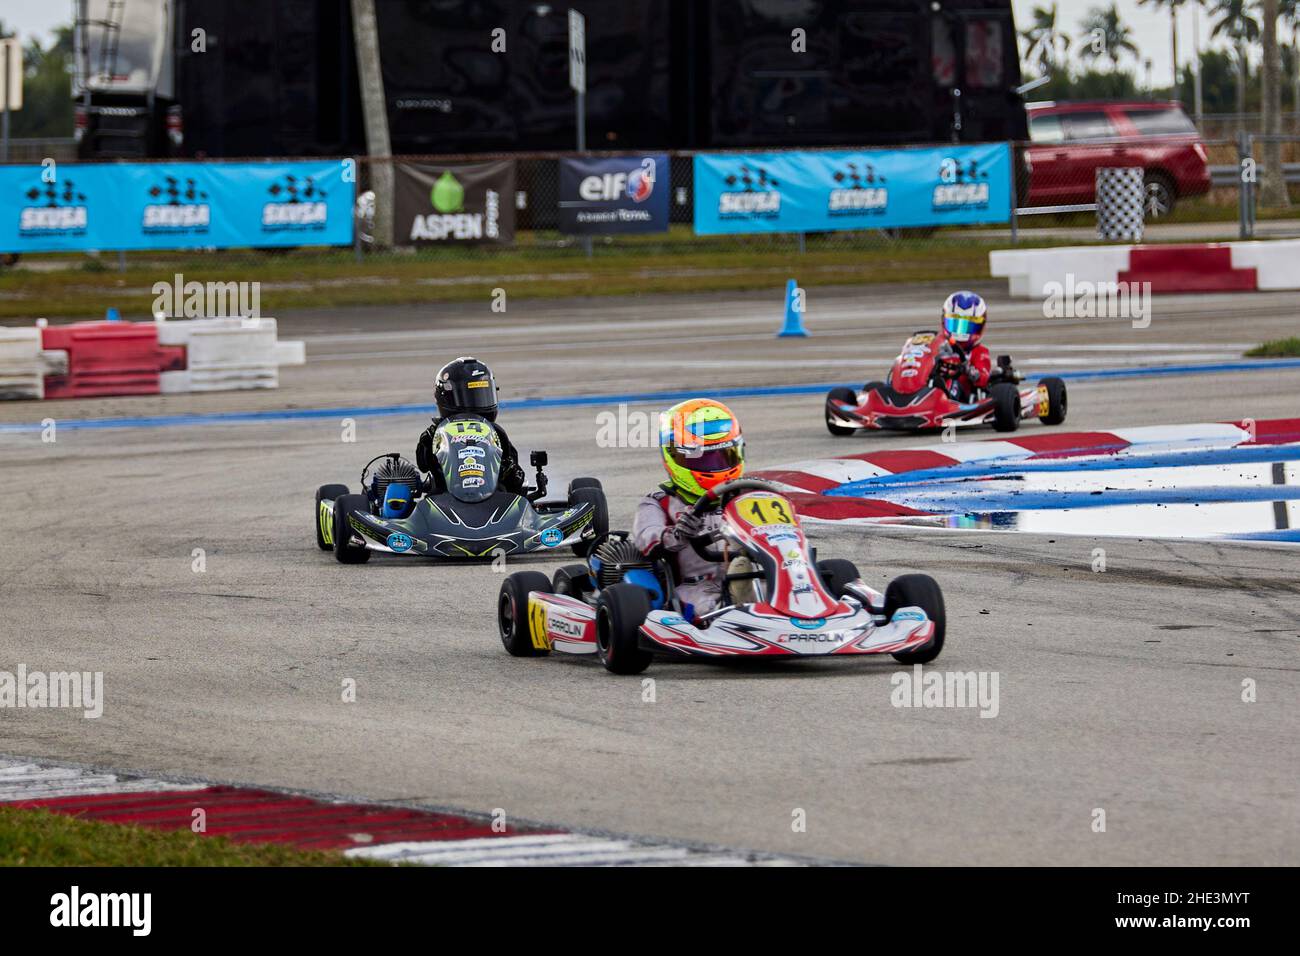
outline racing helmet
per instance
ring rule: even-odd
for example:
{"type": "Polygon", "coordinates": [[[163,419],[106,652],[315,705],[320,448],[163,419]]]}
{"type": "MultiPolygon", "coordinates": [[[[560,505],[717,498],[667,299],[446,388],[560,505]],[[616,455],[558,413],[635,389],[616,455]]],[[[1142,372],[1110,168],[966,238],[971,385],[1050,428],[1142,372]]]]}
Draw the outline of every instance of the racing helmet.
{"type": "Polygon", "coordinates": [[[660,415],[660,445],[665,467],[674,488],[685,501],[693,502],[715,486],[740,477],[744,470],[744,442],[740,424],[728,407],[720,402],[707,399],[691,399],[678,404],[660,415]]]}
{"type": "Polygon", "coordinates": [[[950,295],[944,302],[941,315],[945,334],[950,341],[966,349],[971,348],[979,342],[985,327],[987,316],[987,307],[985,301],[978,294],[968,291],[959,291],[950,295]]]}
{"type": "Polygon", "coordinates": [[[440,417],[456,414],[472,413],[494,422],[498,407],[495,380],[489,367],[474,357],[465,356],[456,359],[443,366],[438,373],[435,388],[435,398],[440,417]]]}

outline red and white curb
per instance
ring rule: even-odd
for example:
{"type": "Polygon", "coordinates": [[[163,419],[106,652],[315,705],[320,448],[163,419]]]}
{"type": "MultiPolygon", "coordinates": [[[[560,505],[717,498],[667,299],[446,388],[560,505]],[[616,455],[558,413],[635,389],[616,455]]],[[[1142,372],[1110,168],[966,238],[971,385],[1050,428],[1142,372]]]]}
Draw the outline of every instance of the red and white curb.
{"type": "Polygon", "coordinates": [[[880,498],[830,496],[825,493],[852,483],[885,476],[979,462],[1006,462],[1119,455],[1140,449],[1144,453],[1300,443],[1300,418],[1270,420],[1143,426],[1102,431],[1068,432],[1049,430],[993,439],[940,443],[916,448],[876,450],[833,458],[804,460],[751,473],[752,477],[768,480],[785,489],[806,519],[858,523],[874,523],[930,513],[880,498]]]}
{"type": "Polygon", "coordinates": [[[498,833],[489,818],[462,812],[348,800],[344,798],[193,781],[178,781],[0,756],[0,805],[49,811],[88,820],[166,830],[190,830],[201,809],[205,836],[223,836],[235,842],[279,844],[304,850],[337,851],[349,856],[398,863],[456,866],[801,866],[815,861],[777,855],[547,827],[539,824],[511,824],[498,833]]]}

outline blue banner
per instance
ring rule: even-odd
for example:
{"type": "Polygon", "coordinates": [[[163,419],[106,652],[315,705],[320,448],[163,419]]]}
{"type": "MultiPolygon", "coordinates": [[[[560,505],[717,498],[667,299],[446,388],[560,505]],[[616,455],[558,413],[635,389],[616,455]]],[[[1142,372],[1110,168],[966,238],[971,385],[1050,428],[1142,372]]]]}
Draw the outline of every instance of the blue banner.
{"type": "Polygon", "coordinates": [[[17,252],[346,245],[352,243],[354,182],[344,180],[345,161],[306,162],[57,164],[49,166],[0,166],[0,252],[17,252]]]}
{"type": "Polygon", "coordinates": [[[1011,206],[1011,153],[1007,143],[845,152],[790,152],[755,154],[697,154],[694,159],[694,226],[697,234],[724,234],[770,232],[804,232],[1009,222],[1011,206]]]}
{"type": "Polygon", "coordinates": [[[558,222],[560,231],[572,234],[609,234],[665,232],[669,225],[669,157],[665,154],[607,158],[566,157],[559,160],[559,197],[558,222]]]}

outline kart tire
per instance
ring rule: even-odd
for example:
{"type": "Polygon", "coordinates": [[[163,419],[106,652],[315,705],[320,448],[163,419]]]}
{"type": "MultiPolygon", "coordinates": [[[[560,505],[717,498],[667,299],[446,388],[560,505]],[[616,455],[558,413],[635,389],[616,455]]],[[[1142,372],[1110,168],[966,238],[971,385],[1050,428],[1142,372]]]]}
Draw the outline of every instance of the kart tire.
{"type": "Polygon", "coordinates": [[[583,564],[573,564],[563,566],[555,571],[551,581],[553,593],[582,600],[585,594],[593,590],[591,585],[588,567],[583,564]]]}
{"type": "Polygon", "coordinates": [[[515,657],[534,657],[545,656],[550,653],[549,648],[539,648],[534,645],[530,631],[529,612],[529,593],[536,591],[552,594],[551,582],[543,573],[536,571],[520,571],[508,575],[502,583],[498,600],[498,631],[504,647],[508,654],[515,657]]]}
{"type": "MultiPolygon", "coordinates": [[[[333,551],[333,544],[325,541],[321,525],[322,521],[320,507],[322,500],[327,499],[331,501],[349,493],[348,486],[340,484],[329,484],[318,487],[315,497],[314,523],[316,542],[321,551],[333,551]]],[[[331,510],[331,524],[333,519],[331,510]]]]}
{"type": "Polygon", "coordinates": [[[1049,377],[1039,381],[1038,386],[1047,388],[1048,398],[1048,414],[1039,416],[1042,423],[1049,425],[1059,425],[1065,421],[1067,413],[1067,389],[1065,383],[1058,377],[1049,377]]]}
{"type": "Polygon", "coordinates": [[[633,584],[617,583],[603,590],[597,599],[596,614],[597,655],[606,670],[616,674],[633,675],[643,672],[653,660],[653,653],[639,648],[639,630],[650,609],[649,596],[645,590],[633,584]]]}
{"type": "Polygon", "coordinates": [[[367,562],[371,556],[369,549],[363,546],[359,548],[349,544],[352,534],[347,515],[352,511],[368,511],[370,505],[364,495],[348,494],[335,499],[333,535],[334,539],[334,553],[337,561],[346,564],[358,564],[367,562]]]}
{"type": "Polygon", "coordinates": [[[891,654],[897,662],[909,665],[929,663],[938,657],[944,645],[946,622],[945,608],[941,591],[936,581],[932,577],[922,574],[908,574],[896,578],[888,585],[885,596],[884,612],[887,619],[891,619],[895,611],[902,607],[913,606],[920,607],[935,624],[934,634],[930,642],[917,649],[891,654]]]}
{"type": "MultiPolygon", "coordinates": [[[[838,387],[829,391],[826,397],[827,404],[833,400],[852,404],[856,406],[858,402],[856,393],[848,387],[838,387]]],[[[825,411],[825,425],[832,436],[842,437],[852,435],[857,429],[842,426],[832,421],[829,411],[825,411]]]]}
{"type": "Polygon", "coordinates": [[[1019,425],[1021,408],[1019,391],[1013,383],[1000,383],[992,386],[990,390],[990,396],[994,402],[994,415],[993,426],[995,431],[1004,432],[1016,431],[1019,425]]]}
{"type": "Polygon", "coordinates": [[[824,586],[837,599],[844,597],[846,585],[860,578],[859,569],[851,562],[844,559],[825,559],[817,562],[816,566],[824,586]]]}
{"type": "Polygon", "coordinates": [[[587,487],[601,489],[602,485],[598,479],[591,477],[576,477],[569,482],[568,489],[568,495],[571,500],[574,490],[587,487]]]}
{"type": "Polygon", "coordinates": [[[582,486],[571,490],[569,497],[570,506],[586,503],[591,504],[593,511],[593,518],[588,528],[594,531],[593,535],[571,545],[573,553],[579,557],[586,557],[594,543],[602,538],[609,530],[608,506],[604,492],[599,486],[582,486]]]}
{"type": "Polygon", "coordinates": [[[886,383],[879,381],[869,381],[862,386],[862,393],[870,392],[880,388],[884,388],[886,383]]]}

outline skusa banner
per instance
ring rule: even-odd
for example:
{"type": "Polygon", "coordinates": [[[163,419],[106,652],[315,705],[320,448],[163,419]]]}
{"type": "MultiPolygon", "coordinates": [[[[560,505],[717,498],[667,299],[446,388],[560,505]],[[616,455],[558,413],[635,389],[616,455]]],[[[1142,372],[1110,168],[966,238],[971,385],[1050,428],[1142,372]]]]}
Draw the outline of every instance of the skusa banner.
{"type": "Polygon", "coordinates": [[[791,152],[756,154],[697,154],[694,160],[695,230],[699,235],[768,232],[804,232],[1000,222],[1009,221],[1011,206],[1011,153],[1007,143],[927,148],[844,152],[791,152]]]}
{"type": "Polygon", "coordinates": [[[345,164],[338,161],[313,162],[51,164],[47,166],[0,166],[0,252],[17,252],[346,245],[352,243],[354,183],[344,179],[345,164]]]}
{"type": "Polygon", "coordinates": [[[469,243],[511,243],[515,230],[515,162],[507,161],[448,165],[396,163],[394,242],[400,244],[415,245],[469,243]]]}
{"type": "Polygon", "coordinates": [[[669,158],[664,154],[609,158],[562,158],[560,162],[558,223],[560,231],[573,234],[617,234],[667,232],[669,220],[669,158]]]}

